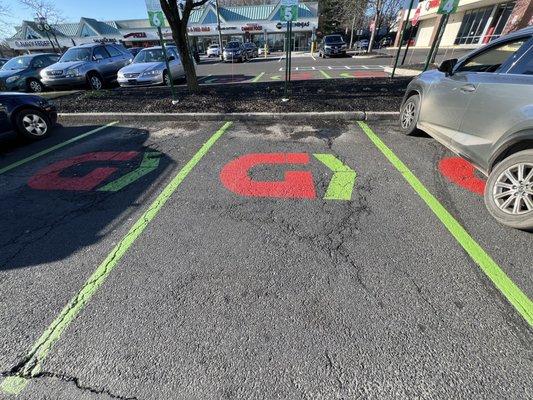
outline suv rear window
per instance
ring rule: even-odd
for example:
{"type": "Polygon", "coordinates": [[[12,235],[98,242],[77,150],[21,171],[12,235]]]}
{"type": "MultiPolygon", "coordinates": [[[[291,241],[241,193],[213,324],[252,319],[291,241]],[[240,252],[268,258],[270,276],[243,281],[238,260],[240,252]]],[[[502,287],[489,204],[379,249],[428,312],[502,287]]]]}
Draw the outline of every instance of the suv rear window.
{"type": "Polygon", "coordinates": [[[335,43],[339,43],[344,41],[340,35],[336,35],[334,36],[326,36],[325,38],[325,42],[326,44],[335,43]]]}

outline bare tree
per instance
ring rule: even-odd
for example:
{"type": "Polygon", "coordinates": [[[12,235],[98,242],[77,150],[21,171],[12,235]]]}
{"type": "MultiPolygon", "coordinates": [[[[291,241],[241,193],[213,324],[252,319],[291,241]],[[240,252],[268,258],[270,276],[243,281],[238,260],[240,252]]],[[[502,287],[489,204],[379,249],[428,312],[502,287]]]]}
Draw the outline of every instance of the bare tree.
{"type": "Polygon", "coordinates": [[[389,27],[396,18],[401,7],[402,0],[371,0],[370,4],[370,8],[374,9],[374,28],[371,33],[371,36],[368,48],[368,52],[371,52],[373,48],[378,35],[381,28],[385,26],[389,27]]]}
{"type": "Polygon", "coordinates": [[[188,22],[193,9],[200,7],[207,3],[210,0],[183,0],[180,2],[183,6],[179,5],[176,0],[160,0],[160,4],[172,31],[172,35],[178,49],[186,77],[187,85],[188,89],[193,93],[200,93],[200,88],[196,73],[195,67],[189,47],[187,29],[188,22]]]}
{"type": "Polygon", "coordinates": [[[0,3],[0,37],[6,37],[9,35],[10,31],[10,25],[8,21],[9,19],[10,13],[10,9],[5,5],[0,3]]]}
{"type": "MultiPolygon", "coordinates": [[[[55,5],[53,1],[45,0],[19,0],[19,3],[24,7],[34,12],[37,18],[44,20],[51,26],[51,31],[46,33],[47,35],[51,34],[53,37],[57,45],[60,52],[61,52],[61,47],[57,38],[55,27],[57,25],[64,22],[65,20],[62,13],[55,5]]],[[[49,38],[51,43],[53,41],[49,38]]],[[[51,47],[54,47],[53,43],[51,47]]]]}

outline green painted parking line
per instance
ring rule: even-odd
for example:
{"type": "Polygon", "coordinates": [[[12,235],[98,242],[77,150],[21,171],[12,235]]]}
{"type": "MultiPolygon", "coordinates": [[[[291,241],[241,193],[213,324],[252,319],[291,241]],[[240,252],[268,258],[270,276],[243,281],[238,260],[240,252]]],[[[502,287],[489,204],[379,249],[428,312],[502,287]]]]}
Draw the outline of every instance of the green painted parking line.
{"type": "Polygon", "coordinates": [[[263,72],[261,73],[254,78],[251,82],[255,83],[259,81],[265,74],[265,72],[263,72]]]}
{"type": "Polygon", "coordinates": [[[462,226],[447,210],[429,191],[423,184],[394,153],[372,130],[365,122],[358,122],[362,130],[374,144],[384,155],[395,168],[402,174],[404,178],[428,206],[457,241],[470,256],[473,260],[526,321],[531,326],[533,326],[533,303],[504,272],[499,266],[471,236],[462,226]]]}
{"type": "Polygon", "coordinates": [[[160,161],[161,153],[157,152],[146,152],[144,156],[140,166],[135,170],[116,180],[104,186],[97,190],[101,191],[112,192],[117,192],[158,168],[160,161]]]}
{"type": "Polygon", "coordinates": [[[349,167],[343,164],[341,161],[331,154],[314,154],[315,159],[316,158],[330,169],[334,174],[326,192],[324,199],[329,200],[339,200],[350,201],[351,199],[355,184],[357,173],[349,167]]]}
{"type": "Polygon", "coordinates": [[[322,70],[320,70],[320,73],[327,79],[332,79],[332,78],[329,74],[322,70]]]}
{"type": "Polygon", "coordinates": [[[114,125],[118,124],[118,120],[110,123],[106,125],[95,129],[56,145],[35,154],[24,159],[18,161],[0,169],[0,174],[2,174],[16,168],[40,157],[54,151],[87,137],[114,125]]]}
{"type": "Polygon", "coordinates": [[[231,126],[233,122],[227,122],[207,141],[193,157],[179,172],[132,227],[126,235],[114,248],[90,277],[75,297],[71,300],[37,341],[25,358],[25,362],[14,375],[6,378],[0,385],[0,389],[9,394],[19,394],[26,386],[29,379],[35,376],[41,371],[42,363],[54,345],[60,338],[63,333],[80,313],[83,308],[102,285],[119,262],[152,220],[156,217],[166,203],[193,169],[207,153],[218,140],[231,126]]]}

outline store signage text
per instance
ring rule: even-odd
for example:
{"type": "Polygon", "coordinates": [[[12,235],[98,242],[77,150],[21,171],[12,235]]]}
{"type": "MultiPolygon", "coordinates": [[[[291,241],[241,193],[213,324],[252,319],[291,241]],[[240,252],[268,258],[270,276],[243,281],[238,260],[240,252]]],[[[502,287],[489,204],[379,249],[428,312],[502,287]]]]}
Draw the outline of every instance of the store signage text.
{"type": "Polygon", "coordinates": [[[124,36],[125,40],[127,38],[139,38],[137,39],[143,38],[147,38],[147,34],[144,32],[135,32],[133,33],[129,33],[125,35],[124,36]]]}
{"type": "Polygon", "coordinates": [[[47,40],[28,40],[24,41],[15,41],[15,46],[18,48],[47,48],[52,47],[51,42],[47,40]]]}

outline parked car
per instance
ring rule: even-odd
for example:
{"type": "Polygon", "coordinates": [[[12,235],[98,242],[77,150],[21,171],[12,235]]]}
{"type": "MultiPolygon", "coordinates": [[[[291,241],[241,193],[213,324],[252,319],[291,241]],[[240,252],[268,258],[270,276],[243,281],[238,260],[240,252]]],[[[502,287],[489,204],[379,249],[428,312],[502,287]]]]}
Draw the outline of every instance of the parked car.
{"type": "Polygon", "coordinates": [[[136,57],[139,52],[143,50],[143,47],[132,47],[127,49],[131,54],[133,58],[136,57]]]}
{"type": "Polygon", "coordinates": [[[409,84],[401,107],[400,128],[406,134],[412,134],[418,129],[425,131],[444,145],[467,160],[488,177],[484,197],[487,208],[491,215],[501,223],[511,227],[529,230],[533,228],[533,26],[500,38],[462,58],[444,61],[439,69],[422,73],[409,84]]]}
{"type": "Polygon", "coordinates": [[[57,114],[56,107],[46,99],[32,94],[10,93],[4,93],[0,92],[0,133],[5,133],[13,131],[24,137],[34,140],[41,139],[49,135],[53,127],[57,121],[57,114]]]}
{"type": "Polygon", "coordinates": [[[319,45],[318,51],[319,53],[319,57],[324,58],[334,56],[346,56],[347,48],[348,47],[341,35],[326,35],[323,39],[319,45]]]}
{"type": "MultiPolygon", "coordinates": [[[[170,76],[167,69],[163,50],[161,46],[143,49],[135,58],[131,64],[121,69],[118,73],[118,83],[123,87],[145,85],[170,85],[170,76]]],[[[176,48],[171,46],[166,46],[171,75],[174,80],[185,76],[184,69],[176,48]]]]}
{"type": "Polygon", "coordinates": [[[6,58],[0,58],[0,67],[1,67],[10,60],[6,58]]]}
{"type": "Polygon", "coordinates": [[[221,50],[219,44],[213,44],[209,46],[207,50],[207,57],[211,58],[214,57],[220,57],[221,54],[221,50]]]}
{"type": "Polygon", "coordinates": [[[257,58],[259,54],[257,46],[253,43],[252,42],[248,42],[243,45],[244,50],[246,51],[247,59],[250,60],[254,58],[257,58]]]}
{"type": "Polygon", "coordinates": [[[59,55],[50,53],[48,54],[41,54],[21,56],[13,58],[3,65],[0,71],[0,91],[24,91],[38,93],[44,91],[44,86],[41,80],[40,73],[42,69],[56,63],[59,59],[59,55]]]}
{"type": "Polygon", "coordinates": [[[356,46],[355,46],[357,50],[366,51],[368,50],[369,44],[370,43],[369,40],[365,39],[363,39],[356,42],[356,46]]]}
{"type": "Polygon", "coordinates": [[[228,61],[235,62],[233,61],[241,62],[245,62],[247,59],[247,53],[242,43],[237,41],[228,42],[224,50],[223,55],[224,61],[228,61]]]}
{"type": "Polygon", "coordinates": [[[45,85],[53,88],[64,87],[73,87],[86,86],[93,90],[99,90],[103,88],[106,83],[116,80],[118,71],[126,65],[130,63],[132,57],[130,53],[126,51],[121,47],[109,44],[104,45],[99,44],[87,44],[70,48],[61,58],[58,63],[52,65],[46,68],[41,71],[41,80],[45,85]]]}
{"type": "MultiPolygon", "coordinates": [[[[391,37],[383,37],[379,42],[380,47],[383,48],[391,46],[393,43],[393,41],[391,37]]],[[[368,48],[368,45],[367,46],[368,48]]]]}

